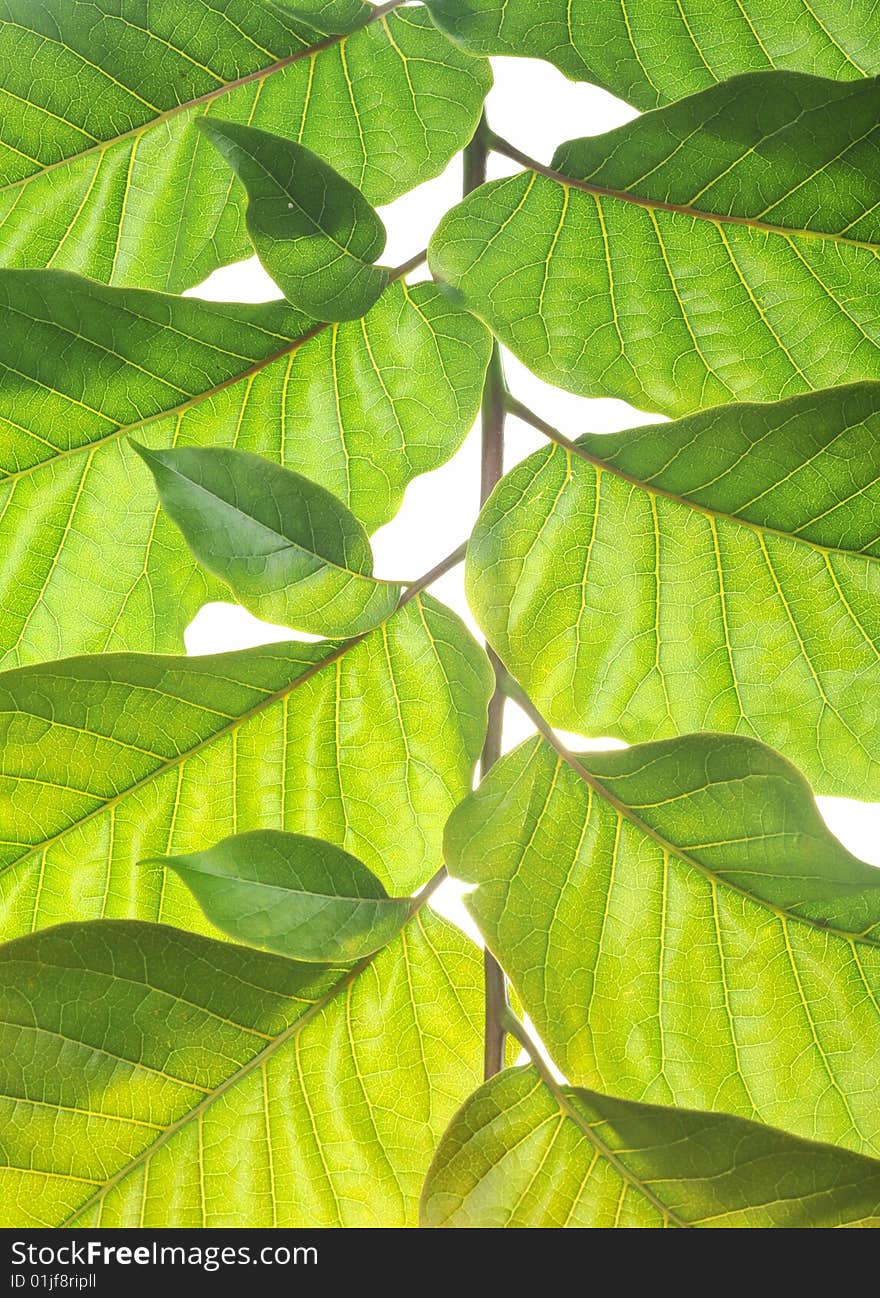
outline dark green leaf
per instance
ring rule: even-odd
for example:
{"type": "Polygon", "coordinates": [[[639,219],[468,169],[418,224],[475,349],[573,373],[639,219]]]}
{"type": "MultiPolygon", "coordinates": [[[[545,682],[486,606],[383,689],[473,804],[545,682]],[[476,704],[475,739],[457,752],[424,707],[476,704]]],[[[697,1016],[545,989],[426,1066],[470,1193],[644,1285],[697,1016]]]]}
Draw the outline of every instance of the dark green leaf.
{"type": "Polygon", "coordinates": [[[385,228],[359,190],[345,180],[317,155],[293,141],[233,123],[204,118],[198,123],[243,182],[248,195],[247,228],[261,261],[290,303],[322,321],[356,320],[372,307],[388,283],[387,271],[373,265],[385,247],[385,228]]]}
{"type": "Polygon", "coordinates": [[[183,448],[153,451],[134,445],[154,475],[163,507],[180,529],[195,558],[228,586],[239,601],[258,616],[311,633],[347,636],[359,634],[390,616],[400,596],[401,586],[372,578],[372,550],[365,529],[334,495],[302,476],[249,452],[220,448],[183,448]]]}
{"type": "Polygon", "coordinates": [[[414,907],[410,898],[390,898],[379,879],[358,859],[321,839],[269,830],[259,830],[228,837],[208,849],[159,861],[175,872],[193,893],[210,922],[239,942],[301,961],[351,964],[389,944],[408,920],[414,907]]]}

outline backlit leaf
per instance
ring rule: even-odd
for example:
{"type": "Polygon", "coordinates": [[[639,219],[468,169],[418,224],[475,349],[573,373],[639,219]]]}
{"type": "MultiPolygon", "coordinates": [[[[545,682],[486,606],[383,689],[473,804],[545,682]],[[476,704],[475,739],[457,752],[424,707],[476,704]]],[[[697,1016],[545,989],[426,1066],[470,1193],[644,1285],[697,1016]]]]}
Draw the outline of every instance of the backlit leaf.
{"type": "Polygon", "coordinates": [[[538,376],[582,395],[620,396],[643,409],[676,415],[734,400],[776,400],[811,389],[880,376],[880,80],[842,83],[791,73],[754,73],[734,79],[602,135],[561,146],[548,175],[532,170],[481,187],[443,219],[431,242],[431,268],[452,287],[538,376]]]}
{"type": "Polygon", "coordinates": [[[187,624],[207,597],[224,597],[224,587],[205,584],[170,520],[161,514],[149,474],[125,439],[128,433],[151,448],[196,445],[232,446],[270,456],[334,492],[370,531],[393,516],[410,479],[443,463],[457,449],[477,413],[490,344],[482,326],[428,284],[393,283],[364,320],[316,329],[315,322],[286,305],[221,305],[130,290],[108,289],[62,273],[0,271],[4,327],[0,334],[0,652],[6,665],[105,649],[178,650],[187,624]]]}
{"type": "Polygon", "coordinates": [[[4,1136],[0,1161],[0,1191],[4,1226],[161,1227],[414,1226],[423,1176],[444,1126],[479,1079],[479,953],[450,925],[425,911],[385,951],[351,970],[305,965],[160,926],[125,922],[67,925],[0,947],[0,1069],[4,1136]]]}
{"type": "Polygon", "coordinates": [[[203,929],[205,923],[187,890],[155,863],[139,867],[138,862],[197,851],[227,835],[254,829],[282,829],[328,840],[358,857],[398,895],[421,885],[441,864],[441,836],[448,814],[468,789],[485,730],[490,674],[485,657],[455,616],[427,596],[417,596],[357,644],[293,643],[203,657],[105,655],[19,669],[0,675],[0,930],[5,937],[69,919],[131,916],[203,929]]]}
{"type": "Polygon", "coordinates": [[[457,1113],[440,1146],[428,1174],[421,1209],[423,1226],[465,1228],[820,1228],[880,1226],[880,1162],[731,1117],[638,1104],[566,1086],[552,1092],[532,1067],[505,1072],[484,1085],[457,1113]]]}
{"type": "Polygon", "coordinates": [[[374,204],[384,204],[441,170],[472,133],[492,78],[486,62],[464,54],[439,33],[421,5],[392,12],[350,0],[307,0],[294,6],[254,0],[174,0],[149,7],[141,0],[3,0],[0,4],[0,235],[0,261],[7,266],[45,266],[74,271],[111,283],[180,291],[197,283],[218,266],[250,255],[242,199],[228,168],[194,124],[209,115],[293,138],[325,159],[374,204]]]}
{"type": "Polygon", "coordinates": [[[839,79],[852,79],[880,73],[877,8],[873,0],[709,0],[685,4],[683,0],[620,0],[616,3],[573,0],[430,0],[429,8],[439,25],[467,49],[482,54],[529,56],[547,59],[572,79],[594,82],[645,110],[687,95],[743,72],[782,68],[839,79]]]}
{"type": "Polygon", "coordinates": [[[819,792],[880,798],[880,384],[839,388],[777,404],[728,406],[663,425],[580,438],[571,449],[555,445],[524,460],[498,487],[480,518],[469,548],[469,599],[495,650],[551,722],[577,732],[636,741],[702,729],[736,731],[763,739],[796,761],[819,792]]]}
{"type": "Polygon", "coordinates": [[[880,1121],[872,1083],[880,1058],[880,872],[849,854],[825,827],[803,777],[773,751],[745,738],[706,734],[565,760],[544,741],[532,740],[502,759],[450,820],[445,843],[451,871],[476,887],[466,905],[510,976],[547,1049],[570,1082],[635,1100],[732,1113],[865,1153],[880,1153],[880,1121]]]}

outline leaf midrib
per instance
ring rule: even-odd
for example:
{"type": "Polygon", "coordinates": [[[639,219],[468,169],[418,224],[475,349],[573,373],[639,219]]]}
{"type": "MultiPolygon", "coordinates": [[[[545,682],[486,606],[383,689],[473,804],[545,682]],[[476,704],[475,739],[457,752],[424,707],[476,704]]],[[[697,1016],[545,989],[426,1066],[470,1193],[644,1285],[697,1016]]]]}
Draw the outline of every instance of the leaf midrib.
{"type": "Polygon", "coordinates": [[[507,1022],[508,1030],[526,1052],[538,1077],[536,1088],[543,1084],[551,1094],[564,1118],[574,1123],[600,1157],[604,1158],[618,1176],[667,1220],[682,1228],[691,1228],[691,1224],[678,1216],[644,1181],[624,1163],[620,1155],[607,1144],[575,1106],[568,1090],[579,1090],[590,1100],[591,1092],[582,1088],[563,1087],[558,1082],[523,1025],[513,1014],[509,1012],[507,1022]]]}
{"type": "Polygon", "coordinates": [[[44,166],[18,179],[0,186],[0,194],[23,187],[56,170],[97,152],[102,152],[122,141],[139,136],[189,110],[210,103],[246,85],[263,80],[303,59],[342,43],[357,32],[365,29],[402,5],[407,0],[389,0],[389,2],[366,15],[348,32],[328,36],[313,44],[275,61],[265,67],[235,79],[162,112],[142,124],[44,166]]]}
{"type": "Polygon", "coordinates": [[[303,898],[313,901],[341,903],[355,907],[363,905],[398,908],[401,902],[408,903],[408,898],[385,895],[376,897],[358,896],[326,892],[317,892],[312,889],[279,884],[268,884],[245,876],[225,874],[215,870],[207,870],[173,858],[154,857],[145,859],[141,864],[153,863],[182,872],[186,871],[224,883],[245,886],[256,890],[258,894],[265,893],[279,894],[286,898],[303,898]]]}
{"type": "MultiPolygon", "coordinates": [[[[801,545],[823,555],[837,554],[850,559],[858,559],[873,563],[880,562],[880,557],[863,550],[856,550],[824,544],[779,528],[750,520],[718,509],[649,482],[595,455],[557,430],[542,422],[537,428],[568,456],[573,456],[589,464],[598,472],[605,472],[649,495],[669,500],[702,516],[746,529],[760,536],[773,536],[795,545],[801,545]]],[[[551,448],[548,461],[556,451],[551,448]]]]}
{"type": "MultiPolygon", "coordinates": [[[[216,741],[231,733],[267,709],[282,701],[326,667],[336,662],[383,626],[413,600],[417,601],[428,638],[434,639],[424,619],[421,595],[451,560],[459,562],[465,548],[461,546],[427,574],[404,590],[395,608],[377,625],[341,642],[323,658],[311,664],[299,675],[249,708],[231,718],[223,725],[185,751],[167,759],[123,790],[109,798],[101,798],[98,805],[90,811],[72,821],[41,842],[30,846],[20,856],[0,866],[0,876],[47,851],[69,833],[116,807],[156,779],[181,766],[216,741]]],[[[31,671],[36,669],[24,668],[12,670],[31,671]]],[[[300,647],[298,642],[290,642],[300,647]]]]}
{"type": "MultiPolygon", "coordinates": [[[[7,485],[25,478],[72,456],[88,454],[137,430],[164,419],[182,415],[220,393],[257,375],[278,360],[290,355],[328,329],[339,327],[331,322],[318,322],[308,330],[269,355],[254,362],[238,372],[177,404],[152,413],[132,422],[117,425],[100,437],[62,449],[22,469],[0,475],[0,491],[7,485]]],[[[427,253],[422,251],[388,272],[388,281],[378,301],[393,283],[404,282],[405,276],[423,262],[427,253]]],[[[29,436],[38,437],[28,428],[22,428],[29,436]]],[[[50,389],[55,394],[64,397],[68,394],[50,389]]],[[[108,420],[112,421],[110,416],[100,416],[108,420]]]]}
{"type": "MultiPolygon", "coordinates": [[[[387,947],[383,947],[360,960],[298,1018],[270,1040],[264,1047],[225,1078],[195,1105],[184,1113],[158,1135],[153,1141],[121,1167],[84,1201],[75,1208],[56,1228],[67,1228],[79,1217],[97,1204],[136,1168],[149,1159],[181,1130],[200,1117],[210,1107],[245,1077],[261,1066],[327,1008],[341,992],[349,988],[387,947]]],[[[441,871],[423,888],[407,923],[417,920],[418,914],[445,873],[442,866],[441,871]]]]}
{"type": "Polygon", "coordinates": [[[587,193],[595,198],[604,197],[653,211],[663,211],[711,223],[720,226],[727,224],[737,225],[790,239],[794,237],[824,241],[860,248],[880,255],[880,244],[832,233],[778,225],[755,218],[711,212],[684,204],[643,197],[626,191],[575,179],[537,161],[507,142],[498,140],[496,150],[533,173],[544,177],[563,187],[587,193]]]}
{"type": "MultiPolygon", "coordinates": [[[[717,874],[642,819],[637,813],[610,790],[600,777],[593,774],[558,738],[553,730],[524,693],[517,690],[512,695],[537,727],[539,734],[557,755],[557,764],[565,763],[603,801],[625,822],[656,844],[664,853],[696,871],[706,879],[713,891],[719,888],[727,889],[772,914],[784,925],[794,922],[803,925],[814,932],[836,936],[854,948],[861,944],[871,948],[880,947],[880,940],[868,936],[870,929],[860,933],[853,933],[782,907],[717,874]]],[[[715,737],[721,740],[729,737],[718,732],[715,737]]]]}
{"type": "Polygon", "coordinates": [[[32,845],[18,857],[0,866],[0,876],[22,865],[34,856],[47,851],[69,833],[119,805],[154,780],[179,767],[213,743],[245,724],[266,709],[282,701],[326,666],[330,665],[367,637],[369,631],[344,642],[320,660],[311,664],[302,674],[231,719],[189,748],[169,758],[112,797],[100,799],[98,806],[64,826],[56,833],[37,844],[32,845]]]}
{"type": "Polygon", "coordinates": [[[674,843],[645,821],[631,808],[614,794],[601,779],[588,771],[572,753],[565,757],[560,752],[560,760],[567,761],[573,770],[624,820],[655,843],[671,857],[694,869],[703,876],[714,890],[720,887],[731,891],[773,914],[784,924],[795,921],[814,931],[839,937],[852,947],[860,941],[871,947],[880,946],[880,940],[874,940],[864,934],[855,934],[784,908],[715,873],[680,845],[674,843]]]}

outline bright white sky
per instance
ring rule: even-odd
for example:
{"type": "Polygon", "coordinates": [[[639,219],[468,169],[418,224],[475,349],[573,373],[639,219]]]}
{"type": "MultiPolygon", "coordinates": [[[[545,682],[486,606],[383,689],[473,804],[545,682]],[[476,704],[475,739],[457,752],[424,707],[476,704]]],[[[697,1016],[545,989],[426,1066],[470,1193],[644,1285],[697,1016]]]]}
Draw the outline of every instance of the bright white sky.
{"type": "MultiPolygon", "coordinates": [[[[539,161],[549,162],[556,146],[563,139],[604,132],[633,118],[636,111],[599,88],[570,82],[549,65],[534,59],[492,59],[496,83],[487,100],[487,115],[492,128],[539,161]]],[[[443,468],[418,478],[409,486],[400,513],[373,537],[377,575],[411,580],[429,569],[470,533],[478,512],[479,432],[475,427],[458,454],[443,468]]],[[[656,420],[624,402],[611,399],[583,399],[558,390],[533,377],[515,358],[505,355],[507,382],[516,396],[572,437],[584,432],[610,432],[656,420]]],[[[456,158],[444,173],[380,211],[389,232],[384,264],[398,265],[424,247],[443,213],[460,199],[461,163],[456,158]]],[[[291,637],[291,632],[262,623],[242,609],[214,602],[200,610],[187,632],[186,642],[189,653],[219,652],[291,637]]],[[[831,828],[853,852],[880,867],[880,805],[822,797],[820,807],[831,828]]],[[[194,293],[217,300],[260,301],[281,296],[255,259],[217,271],[194,293]]],[[[544,442],[540,435],[512,418],[507,424],[506,463],[508,469],[544,442]]],[[[461,566],[436,583],[432,592],[456,610],[479,636],[464,597],[461,566]]],[[[457,896],[461,890],[451,880],[435,897],[438,909],[477,936],[457,896]]],[[[506,750],[530,735],[532,726],[519,711],[508,704],[504,736],[506,750]]],[[[495,155],[490,161],[490,178],[513,173],[518,165],[495,155]]],[[[616,746],[614,741],[589,744],[575,735],[569,739],[575,748],[616,746]]]]}

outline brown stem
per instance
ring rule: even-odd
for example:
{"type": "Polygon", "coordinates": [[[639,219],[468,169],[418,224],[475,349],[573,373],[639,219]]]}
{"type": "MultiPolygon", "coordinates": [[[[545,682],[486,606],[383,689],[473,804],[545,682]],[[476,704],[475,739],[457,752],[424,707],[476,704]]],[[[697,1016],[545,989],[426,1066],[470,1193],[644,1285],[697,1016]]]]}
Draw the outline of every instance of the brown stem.
{"type": "MultiPolygon", "coordinates": [[[[483,390],[481,414],[482,441],[480,503],[484,504],[503,473],[504,435],[507,395],[499,346],[495,342],[483,390]]],[[[484,952],[485,1016],[484,1051],[484,1077],[488,1079],[503,1069],[508,1016],[506,980],[500,965],[486,947],[484,952]]],[[[481,778],[485,776],[500,755],[505,698],[500,687],[503,669],[493,652],[487,648],[495,676],[495,689],[489,705],[486,735],[480,762],[481,778]]],[[[463,188],[465,195],[484,183],[491,136],[486,120],[482,117],[472,140],[465,150],[463,158],[463,188]]]]}

